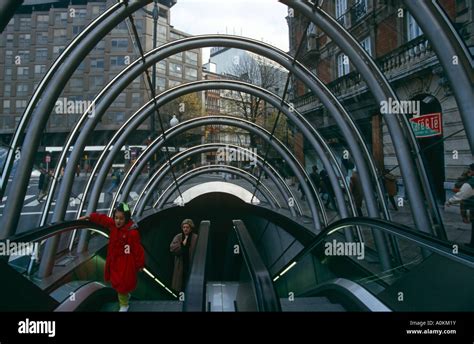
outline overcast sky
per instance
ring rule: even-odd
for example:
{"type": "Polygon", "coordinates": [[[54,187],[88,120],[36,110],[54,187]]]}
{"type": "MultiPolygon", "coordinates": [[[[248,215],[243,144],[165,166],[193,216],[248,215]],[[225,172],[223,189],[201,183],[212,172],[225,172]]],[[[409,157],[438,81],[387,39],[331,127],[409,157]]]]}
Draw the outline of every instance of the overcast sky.
{"type": "MultiPolygon", "coordinates": [[[[204,34],[226,34],[226,29],[228,34],[235,34],[260,40],[273,45],[285,51],[288,51],[288,27],[285,18],[287,15],[287,7],[283,5],[276,0],[178,0],[176,5],[171,8],[171,24],[177,29],[193,35],[204,34]]],[[[204,50],[204,62],[208,62],[209,52],[204,50]]]]}

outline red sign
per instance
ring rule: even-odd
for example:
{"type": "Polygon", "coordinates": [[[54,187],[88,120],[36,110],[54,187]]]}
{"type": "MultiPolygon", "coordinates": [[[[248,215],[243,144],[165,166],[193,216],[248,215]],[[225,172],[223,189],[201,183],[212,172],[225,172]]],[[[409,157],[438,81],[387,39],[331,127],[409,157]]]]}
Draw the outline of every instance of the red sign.
{"type": "Polygon", "coordinates": [[[438,136],[442,135],[442,124],[441,113],[434,113],[432,114],[428,114],[417,117],[414,117],[409,120],[411,122],[411,126],[417,138],[422,138],[438,136]]]}
{"type": "Polygon", "coordinates": [[[51,161],[51,156],[50,155],[46,155],[45,157],[45,161],[46,163],[50,163],[51,161]]]}

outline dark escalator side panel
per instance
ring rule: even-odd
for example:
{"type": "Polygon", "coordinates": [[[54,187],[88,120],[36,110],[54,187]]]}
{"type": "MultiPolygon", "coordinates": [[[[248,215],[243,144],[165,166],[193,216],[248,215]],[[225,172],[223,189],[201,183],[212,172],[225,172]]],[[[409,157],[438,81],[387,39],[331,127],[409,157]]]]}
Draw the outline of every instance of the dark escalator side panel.
{"type": "Polygon", "coordinates": [[[193,261],[185,292],[185,300],[183,308],[183,311],[201,312],[206,310],[206,271],[208,251],[209,231],[210,225],[210,221],[202,221],[199,227],[199,234],[198,239],[194,253],[193,261]]]}
{"type": "Polygon", "coordinates": [[[244,258],[245,264],[250,275],[251,283],[248,283],[247,278],[242,281],[237,294],[237,306],[240,311],[255,310],[247,308],[254,306],[249,297],[245,299],[241,304],[239,301],[243,300],[243,295],[247,294],[252,290],[255,297],[256,307],[256,311],[281,311],[280,302],[275,291],[270,274],[262,260],[247,229],[241,220],[234,220],[233,223],[239,240],[241,252],[244,258]]]}
{"type": "Polygon", "coordinates": [[[2,276],[2,283],[0,283],[0,311],[51,311],[55,309],[59,303],[52,298],[38,287],[25,278],[7,264],[6,260],[0,259],[0,276],[2,276]]]}

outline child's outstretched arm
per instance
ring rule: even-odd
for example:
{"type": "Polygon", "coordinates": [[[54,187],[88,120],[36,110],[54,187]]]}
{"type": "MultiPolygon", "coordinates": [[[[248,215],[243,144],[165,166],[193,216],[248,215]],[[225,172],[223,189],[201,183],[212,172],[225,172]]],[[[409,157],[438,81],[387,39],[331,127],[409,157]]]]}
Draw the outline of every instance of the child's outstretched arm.
{"type": "Polygon", "coordinates": [[[79,220],[83,220],[90,221],[101,226],[109,228],[114,225],[114,223],[113,219],[104,214],[96,213],[91,213],[91,214],[84,216],[80,217],[79,220]]]}

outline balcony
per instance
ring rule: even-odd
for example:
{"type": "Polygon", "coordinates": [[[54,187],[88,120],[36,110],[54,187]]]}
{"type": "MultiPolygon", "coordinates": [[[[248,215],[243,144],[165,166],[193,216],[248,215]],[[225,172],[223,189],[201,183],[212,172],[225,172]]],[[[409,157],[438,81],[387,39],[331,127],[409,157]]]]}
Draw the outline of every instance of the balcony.
{"type": "MultiPolygon", "coordinates": [[[[438,64],[437,59],[424,35],[417,38],[401,46],[389,53],[377,59],[376,63],[390,82],[403,78],[415,72],[438,64]]],[[[357,71],[355,71],[334,80],[327,85],[330,90],[341,100],[365,92],[367,88],[365,82],[357,71]]],[[[322,106],[318,98],[313,95],[311,91],[294,99],[293,102],[296,108],[303,113],[310,110],[318,108],[322,106]]]]}

